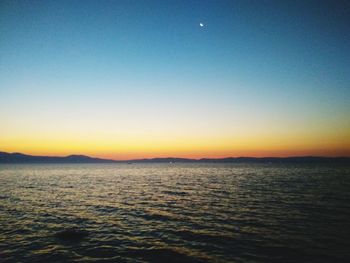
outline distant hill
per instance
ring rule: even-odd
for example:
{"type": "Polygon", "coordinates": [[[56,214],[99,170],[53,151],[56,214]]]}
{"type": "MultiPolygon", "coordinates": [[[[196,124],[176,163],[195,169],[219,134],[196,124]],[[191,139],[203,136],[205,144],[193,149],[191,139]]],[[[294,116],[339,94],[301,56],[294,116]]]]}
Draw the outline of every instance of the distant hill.
{"type": "Polygon", "coordinates": [[[316,157],[312,156],[290,157],[265,157],[261,158],[251,157],[240,157],[214,158],[191,159],[187,158],[175,158],[171,157],[128,160],[116,160],[96,158],[83,155],[71,155],[63,157],[41,156],[36,156],[19,153],[12,153],[0,152],[0,163],[333,163],[350,164],[350,157],[316,157]]]}
{"type": "Polygon", "coordinates": [[[297,156],[293,157],[239,157],[231,157],[215,159],[211,159],[205,158],[198,160],[198,162],[207,162],[222,163],[243,162],[266,163],[349,163],[350,165],[350,158],[348,157],[330,157],[310,156],[297,156]]]}
{"type": "Polygon", "coordinates": [[[80,155],[71,155],[63,157],[40,156],[24,155],[26,154],[18,153],[12,153],[0,152],[0,163],[109,163],[116,162],[113,160],[103,159],[97,158],[93,158],[88,156],[80,155]]]}
{"type": "Polygon", "coordinates": [[[173,158],[169,157],[165,158],[157,158],[143,159],[131,160],[127,162],[140,163],[187,163],[191,162],[202,163],[341,163],[350,164],[350,157],[328,157],[306,156],[295,157],[237,157],[215,158],[189,159],[187,158],[173,158]]]}

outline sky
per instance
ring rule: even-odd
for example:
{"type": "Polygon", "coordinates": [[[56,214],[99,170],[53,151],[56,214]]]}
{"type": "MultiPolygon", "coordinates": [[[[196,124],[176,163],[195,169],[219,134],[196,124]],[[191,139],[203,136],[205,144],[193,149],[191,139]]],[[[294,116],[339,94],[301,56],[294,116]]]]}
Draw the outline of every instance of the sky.
{"type": "Polygon", "coordinates": [[[25,153],[39,155],[59,155],[80,154],[117,159],[175,156],[179,157],[274,156],[318,155],[327,156],[350,156],[350,1],[220,1],[178,1],[137,1],[11,1],[1,0],[0,5],[0,151],[25,153]]]}

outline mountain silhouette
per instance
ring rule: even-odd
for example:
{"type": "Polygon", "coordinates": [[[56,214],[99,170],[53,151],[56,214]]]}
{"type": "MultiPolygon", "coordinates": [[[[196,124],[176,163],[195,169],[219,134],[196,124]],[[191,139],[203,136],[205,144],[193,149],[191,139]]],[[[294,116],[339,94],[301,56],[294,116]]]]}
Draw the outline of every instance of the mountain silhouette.
{"type": "Polygon", "coordinates": [[[93,158],[88,156],[82,155],[71,155],[63,157],[41,156],[36,156],[28,155],[20,153],[12,153],[0,152],[0,163],[109,163],[116,162],[113,160],[97,158],[93,158]]]}
{"type": "Polygon", "coordinates": [[[95,158],[84,155],[71,155],[62,157],[52,156],[36,156],[19,153],[14,153],[0,152],[0,163],[191,163],[256,163],[326,163],[335,163],[350,164],[350,157],[330,157],[308,156],[284,157],[263,157],[259,158],[255,157],[237,157],[215,158],[204,158],[200,159],[180,158],[169,157],[163,158],[155,158],[127,160],[118,160],[95,158]]]}

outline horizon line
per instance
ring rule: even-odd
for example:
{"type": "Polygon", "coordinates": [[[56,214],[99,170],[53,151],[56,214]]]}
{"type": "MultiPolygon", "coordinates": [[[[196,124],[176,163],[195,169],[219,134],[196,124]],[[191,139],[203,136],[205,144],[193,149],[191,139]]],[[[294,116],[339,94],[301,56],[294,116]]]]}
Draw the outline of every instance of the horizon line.
{"type": "Polygon", "coordinates": [[[36,157],[43,157],[62,158],[76,156],[92,158],[104,160],[115,161],[131,161],[142,160],[165,159],[177,159],[194,160],[196,161],[208,159],[213,160],[231,159],[248,158],[261,159],[274,158],[278,159],[297,158],[328,158],[332,159],[341,158],[350,158],[350,156],[344,155],[337,156],[315,155],[302,155],[280,156],[259,156],[261,157],[253,156],[237,156],[215,157],[203,157],[199,158],[179,157],[172,156],[156,157],[145,157],[130,159],[114,159],[98,157],[82,154],[55,155],[36,155],[28,154],[20,152],[10,152],[0,151],[0,155],[1,153],[10,154],[19,154],[36,157]]]}

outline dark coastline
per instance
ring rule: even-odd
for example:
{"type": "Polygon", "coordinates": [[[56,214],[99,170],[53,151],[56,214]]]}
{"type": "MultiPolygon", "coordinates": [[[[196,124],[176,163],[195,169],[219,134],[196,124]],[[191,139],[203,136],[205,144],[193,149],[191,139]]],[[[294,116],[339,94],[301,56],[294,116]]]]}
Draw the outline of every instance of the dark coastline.
{"type": "Polygon", "coordinates": [[[200,159],[180,158],[169,157],[163,158],[136,159],[130,160],[118,160],[95,158],[83,155],[71,155],[62,157],[52,156],[36,156],[19,153],[12,153],[0,152],[0,163],[72,163],[316,163],[339,164],[350,164],[350,157],[332,157],[310,156],[280,157],[238,157],[216,158],[204,158],[200,159]]]}

